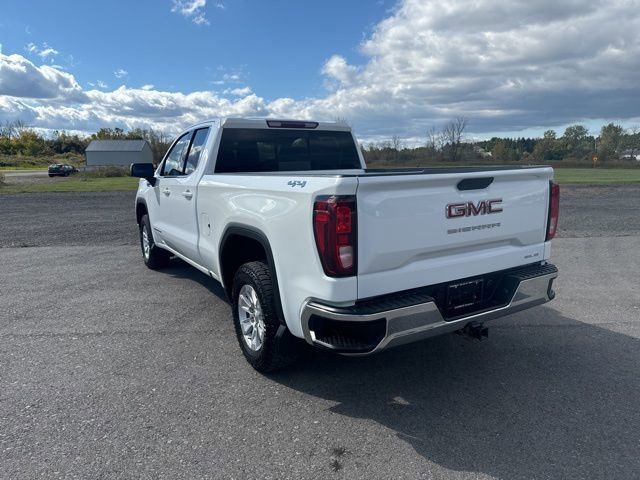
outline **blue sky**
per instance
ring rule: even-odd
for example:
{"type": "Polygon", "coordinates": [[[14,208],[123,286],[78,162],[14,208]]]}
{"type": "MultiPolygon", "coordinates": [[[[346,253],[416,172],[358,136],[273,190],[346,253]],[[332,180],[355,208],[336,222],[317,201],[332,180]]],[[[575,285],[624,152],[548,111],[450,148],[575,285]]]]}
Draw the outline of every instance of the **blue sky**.
{"type": "Polygon", "coordinates": [[[123,84],[138,85],[153,84],[157,89],[188,91],[211,89],[223,90],[221,82],[226,79],[225,84],[242,87],[250,83],[268,100],[283,96],[304,97],[325,94],[321,72],[324,61],[337,52],[353,64],[364,60],[358,49],[359,43],[385,15],[388,7],[382,2],[326,0],[322,2],[262,1],[241,0],[211,3],[204,9],[209,25],[193,23],[192,19],[172,11],[172,1],[154,0],[109,2],[81,1],[54,2],[42,0],[4,0],[0,6],[0,37],[4,52],[17,52],[39,61],[37,54],[29,55],[24,46],[34,42],[40,49],[45,42],[60,53],[51,61],[71,71],[82,86],[88,87],[100,80],[112,88],[123,84]],[[129,74],[118,79],[113,73],[121,68],[129,74]]]}
{"type": "Polygon", "coordinates": [[[84,1],[4,0],[0,5],[0,122],[20,119],[36,128],[90,132],[102,127],[153,128],[172,133],[201,119],[222,116],[262,116],[327,120],[346,119],[364,141],[380,141],[395,135],[413,144],[425,141],[427,131],[460,116],[467,118],[469,137],[539,135],[550,127],[561,133],[568,124],[583,123],[595,133],[603,123],[613,121],[628,126],[640,125],[640,0],[535,0],[395,0],[302,2],[290,0],[202,0],[84,1]]]}

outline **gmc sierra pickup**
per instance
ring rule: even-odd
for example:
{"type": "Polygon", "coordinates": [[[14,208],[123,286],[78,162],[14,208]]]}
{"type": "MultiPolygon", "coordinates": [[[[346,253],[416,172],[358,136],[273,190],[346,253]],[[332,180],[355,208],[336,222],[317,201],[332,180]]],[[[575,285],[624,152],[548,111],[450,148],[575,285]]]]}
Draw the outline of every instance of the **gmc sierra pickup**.
{"type": "Polygon", "coordinates": [[[151,164],[132,164],[130,174],[140,178],[135,207],[144,263],[153,270],[168,264],[171,255],[179,258],[220,282],[229,296],[238,341],[245,357],[259,371],[271,371],[294,361],[301,338],[311,345],[343,354],[362,355],[457,330],[477,338],[487,335],[483,322],[550,301],[555,296],[552,286],[558,269],[548,262],[558,220],[559,190],[550,167],[477,167],[368,170],[349,126],[308,121],[229,119],[203,122],[188,129],[176,139],[155,171],[151,164]]]}

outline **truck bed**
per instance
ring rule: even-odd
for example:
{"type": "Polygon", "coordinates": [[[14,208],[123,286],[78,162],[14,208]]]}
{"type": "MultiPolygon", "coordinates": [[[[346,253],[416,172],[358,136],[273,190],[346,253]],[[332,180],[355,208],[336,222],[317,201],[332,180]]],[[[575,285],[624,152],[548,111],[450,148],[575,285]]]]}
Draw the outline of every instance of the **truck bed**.
{"type": "Polygon", "coordinates": [[[500,165],[498,166],[462,166],[440,167],[421,167],[383,168],[372,168],[338,171],[340,170],[297,171],[275,172],[247,172],[227,173],[227,175],[250,176],[261,175],[259,176],[294,177],[298,176],[311,177],[360,177],[383,176],[406,175],[462,174],[467,173],[486,173],[511,170],[525,170],[530,169],[545,168],[545,166],[539,165],[500,165]]]}

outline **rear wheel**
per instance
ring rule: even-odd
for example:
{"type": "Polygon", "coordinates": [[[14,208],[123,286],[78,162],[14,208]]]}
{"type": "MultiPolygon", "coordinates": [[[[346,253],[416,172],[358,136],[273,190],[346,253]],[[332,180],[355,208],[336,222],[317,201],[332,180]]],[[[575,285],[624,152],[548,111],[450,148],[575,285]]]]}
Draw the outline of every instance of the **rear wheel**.
{"type": "Polygon", "coordinates": [[[155,270],[165,267],[169,264],[170,258],[170,253],[163,249],[162,249],[155,244],[149,219],[148,215],[144,215],[141,219],[139,227],[140,233],[140,240],[144,263],[149,268],[155,270]]]}
{"type": "Polygon", "coordinates": [[[299,341],[288,330],[286,326],[280,321],[275,304],[274,287],[270,270],[264,262],[250,262],[241,266],[235,274],[232,292],[234,325],[239,344],[246,359],[255,369],[261,372],[270,372],[284,367],[294,362],[299,353],[299,341]]]}

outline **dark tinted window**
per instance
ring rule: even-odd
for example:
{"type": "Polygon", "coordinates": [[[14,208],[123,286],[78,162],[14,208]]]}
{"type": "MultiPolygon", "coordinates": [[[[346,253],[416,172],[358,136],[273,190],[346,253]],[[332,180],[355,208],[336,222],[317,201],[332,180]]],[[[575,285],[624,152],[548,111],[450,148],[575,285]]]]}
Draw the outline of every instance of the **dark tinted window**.
{"type": "Polygon", "coordinates": [[[223,129],[216,165],[216,173],[250,172],[304,171],[309,170],[351,169],[361,168],[360,162],[353,137],[349,132],[331,131],[244,129],[231,129],[223,129]]]}
{"type": "Polygon", "coordinates": [[[191,136],[191,131],[181,137],[175,144],[167,156],[162,170],[161,175],[166,176],[173,176],[182,175],[183,167],[183,160],[186,149],[188,147],[191,136]]]}
{"type": "Polygon", "coordinates": [[[209,129],[207,128],[196,130],[189,151],[186,161],[185,166],[184,172],[187,176],[194,171],[197,167],[201,152],[204,147],[208,135],[209,129]]]}

